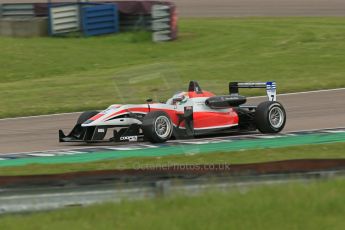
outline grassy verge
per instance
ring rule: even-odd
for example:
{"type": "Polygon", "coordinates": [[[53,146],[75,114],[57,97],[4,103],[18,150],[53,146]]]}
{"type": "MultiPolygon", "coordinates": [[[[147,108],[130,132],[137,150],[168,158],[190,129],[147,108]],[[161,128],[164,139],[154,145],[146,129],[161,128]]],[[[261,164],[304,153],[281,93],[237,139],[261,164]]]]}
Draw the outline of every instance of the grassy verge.
{"type": "Polygon", "coordinates": [[[190,197],[177,196],[152,200],[130,202],[126,201],[121,203],[96,205],[84,208],[80,207],[61,210],[52,212],[26,215],[17,215],[0,217],[0,229],[7,229],[87,229],[137,229],[139,225],[141,229],[264,229],[343,229],[343,218],[345,214],[345,195],[345,180],[336,180],[312,182],[307,185],[295,183],[281,185],[256,187],[249,190],[243,189],[239,191],[234,190],[226,193],[216,192],[209,192],[200,196],[190,197]]]}
{"type": "Polygon", "coordinates": [[[344,150],[345,146],[345,143],[337,143],[335,144],[331,144],[309,145],[294,147],[283,148],[250,150],[244,151],[224,152],[207,154],[187,155],[180,155],[164,157],[158,157],[128,158],[115,160],[103,161],[88,163],[42,165],[40,164],[35,164],[18,167],[2,167],[0,171],[0,175],[24,175],[47,174],[94,170],[121,169],[134,168],[163,167],[178,164],[225,164],[223,163],[234,164],[249,163],[273,161],[293,159],[310,159],[339,158],[345,158],[344,150]]]}
{"type": "MultiPolygon", "coordinates": [[[[0,38],[0,98],[6,98],[0,101],[0,117],[5,117],[85,110],[94,108],[101,109],[115,102],[143,102],[146,98],[165,99],[177,90],[184,90],[191,79],[199,80],[202,87],[218,93],[227,93],[227,84],[230,80],[254,81],[277,80],[279,92],[287,92],[316,89],[345,87],[345,67],[342,63],[345,57],[344,28],[345,18],[254,18],[242,19],[186,19],[180,21],[180,40],[171,43],[155,44],[150,41],[150,35],[146,33],[134,34],[130,33],[113,36],[86,38],[40,38],[24,39],[0,38]]],[[[257,90],[249,94],[258,94],[257,90]]]]}

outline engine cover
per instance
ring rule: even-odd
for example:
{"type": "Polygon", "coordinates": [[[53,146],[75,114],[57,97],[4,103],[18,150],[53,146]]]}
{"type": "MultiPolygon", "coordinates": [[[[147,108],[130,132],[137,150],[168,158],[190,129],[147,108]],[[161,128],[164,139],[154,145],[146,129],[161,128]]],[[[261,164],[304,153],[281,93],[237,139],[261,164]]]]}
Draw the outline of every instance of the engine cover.
{"type": "Polygon", "coordinates": [[[242,104],[246,103],[246,97],[238,95],[224,95],[222,96],[216,96],[208,98],[205,102],[206,105],[213,109],[222,109],[232,107],[236,107],[242,104]]]}

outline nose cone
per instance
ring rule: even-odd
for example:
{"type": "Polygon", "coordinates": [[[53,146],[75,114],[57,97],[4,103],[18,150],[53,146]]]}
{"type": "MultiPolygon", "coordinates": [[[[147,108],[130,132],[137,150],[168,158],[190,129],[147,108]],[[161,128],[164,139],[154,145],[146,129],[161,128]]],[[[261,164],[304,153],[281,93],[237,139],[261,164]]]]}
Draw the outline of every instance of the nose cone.
{"type": "Polygon", "coordinates": [[[92,117],[81,125],[83,127],[97,126],[106,125],[105,122],[116,115],[121,109],[121,105],[112,105],[107,109],[103,111],[92,117]]]}

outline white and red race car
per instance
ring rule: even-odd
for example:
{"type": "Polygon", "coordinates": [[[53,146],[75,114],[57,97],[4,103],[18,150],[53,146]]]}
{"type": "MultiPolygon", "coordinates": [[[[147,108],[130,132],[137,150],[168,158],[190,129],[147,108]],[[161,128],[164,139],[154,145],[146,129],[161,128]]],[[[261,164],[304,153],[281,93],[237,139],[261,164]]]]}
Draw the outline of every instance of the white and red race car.
{"type": "Polygon", "coordinates": [[[59,130],[59,142],[68,142],[131,141],[147,140],[153,143],[162,143],[167,141],[172,138],[180,139],[194,137],[202,135],[232,132],[253,131],[258,129],[261,133],[278,133],[283,129],[286,121],[286,113],[282,105],[276,101],[276,82],[261,82],[257,83],[245,82],[229,82],[229,95],[217,96],[210,92],[202,90],[196,81],[191,81],[187,92],[181,92],[177,93],[165,103],[156,103],[149,100],[144,104],[128,104],[124,105],[116,104],[109,106],[105,111],[88,111],[81,114],[75,126],[68,136],[65,135],[62,130],[59,130]],[[265,88],[269,99],[257,105],[246,105],[246,97],[239,95],[239,88],[265,88]],[[108,129],[113,129],[112,135],[105,140],[108,129]]]}

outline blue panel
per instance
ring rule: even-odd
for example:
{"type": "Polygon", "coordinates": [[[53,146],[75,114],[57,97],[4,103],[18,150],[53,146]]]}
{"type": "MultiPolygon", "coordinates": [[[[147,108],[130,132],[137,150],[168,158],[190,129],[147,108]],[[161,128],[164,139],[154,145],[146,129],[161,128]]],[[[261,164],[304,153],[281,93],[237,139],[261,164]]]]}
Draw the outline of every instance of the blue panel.
{"type": "Polygon", "coordinates": [[[112,21],[114,20],[113,16],[103,16],[99,17],[96,17],[92,18],[92,22],[88,23],[91,24],[95,24],[101,22],[108,21],[112,21]]]}
{"type": "Polygon", "coordinates": [[[119,23],[118,10],[116,4],[100,4],[96,5],[87,6],[83,7],[81,12],[82,16],[83,33],[87,36],[101,35],[104,34],[117,33],[119,30],[119,23]]]}

